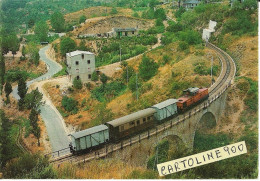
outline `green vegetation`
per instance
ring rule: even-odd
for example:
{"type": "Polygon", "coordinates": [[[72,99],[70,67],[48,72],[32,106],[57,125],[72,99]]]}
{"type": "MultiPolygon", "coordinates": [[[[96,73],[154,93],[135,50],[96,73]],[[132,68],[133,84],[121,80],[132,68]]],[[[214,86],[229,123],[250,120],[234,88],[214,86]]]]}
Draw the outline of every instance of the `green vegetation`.
{"type": "Polygon", "coordinates": [[[122,93],[123,93],[126,88],[126,87],[122,82],[114,81],[109,83],[108,83],[104,85],[104,84],[98,87],[97,87],[91,91],[91,96],[101,102],[108,101],[112,100],[114,98],[122,93]]]}
{"type": "Polygon", "coordinates": [[[48,41],[48,34],[49,28],[46,22],[44,21],[40,21],[36,23],[35,28],[35,34],[38,39],[42,42],[44,42],[48,41]]]}
{"type": "Polygon", "coordinates": [[[105,40],[107,39],[102,40],[102,42],[99,47],[100,50],[97,57],[96,58],[96,66],[101,66],[113,63],[121,61],[120,60],[120,47],[121,49],[121,55],[122,53],[121,59],[122,61],[130,58],[145,52],[148,48],[145,46],[152,45],[153,45],[157,43],[157,38],[153,35],[147,35],[141,32],[139,37],[133,36],[135,37],[122,37],[119,39],[113,38],[115,39],[105,40]]]}
{"type": "Polygon", "coordinates": [[[26,52],[28,54],[29,58],[29,62],[35,64],[37,66],[39,65],[39,61],[40,57],[39,53],[39,49],[35,43],[31,42],[27,45],[26,52]]]}
{"type": "Polygon", "coordinates": [[[52,14],[51,17],[51,23],[52,27],[55,31],[56,32],[60,33],[61,32],[65,30],[65,20],[63,14],[60,13],[60,12],[56,12],[52,14]]]}
{"type": "Polygon", "coordinates": [[[5,61],[2,55],[2,52],[0,52],[0,95],[2,95],[2,91],[5,80],[5,61]]]}
{"type": "Polygon", "coordinates": [[[38,154],[31,155],[29,154],[24,154],[19,158],[11,162],[7,166],[5,170],[4,175],[5,178],[20,179],[41,179],[52,179],[57,178],[57,174],[49,163],[49,161],[47,157],[42,156],[38,154]]]}
{"type": "MultiPolygon", "coordinates": [[[[211,73],[211,67],[207,68],[207,67],[203,61],[203,63],[199,62],[197,63],[196,63],[192,66],[196,67],[194,68],[194,72],[200,75],[210,75],[211,73]]],[[[212,75],[216,76],[219,69],[220,68],[216,65],[213,65],[212,70],[212,75]]]]}
{"type": "MultiPolygon", "coordinates": [[[[253,81],[253,80],[247,77],[239,77],[239,79],[244,79],[248,81],[249,85],[250,88],[248,89],[246,98],[244,100],[245,104],[253,111],[257,111],[258,109],[258,83],[257,81],[253,81]]],[[[245,88],[248,88],[248,85],[246,85],[247,87],[245,88]]],[[[241,87],[239,88],[243,88],[245,87],[241,87]]]]}
{"type": "Polygon", "coordinates": [[[75,41],[68,37],[65,38],[64,37],[61,41],[60,46],[60,51],[62,56],[65,56],[66,54],[67,53],[75,50],[76,49],[76,45],[75,41]]]}
{"type": "Polygon", "coordinates": [[[80,16],[79,22],[80,24],[85,22],[86,21],[86,17],[87,16],[84,15],[80,16]]]}
{"type": "Polygon", "coordinates": [[[68,112],[73,113],[71,114],[76,114],[78,111],[78,103],[75,99],[67,97],[68,96],[64,96],[62,99],[62,105],[64,109],[68,112]]]}
{"type": "Polygon", "coordinates": [[[102,4],[93,0],[89,0],[87,4],[85,1],[65,0],[61,1],[45,0],[33,1],[35,0],[22,0],[18,1],[14,0],[2,0],[2,5],[1,9],[2,13],[2,21],[8,31],[16,29],[23,31],[26,29],[21,25],[25,23],[28,27],[32,27],[35,23],[42,20],[46,21],[46,20],[50,19],[53,12],[59,12],[62,8],[62,13],[65,14],[83,9],[88,7],[95,6],[99,6],[102,4]]]}
{"type": "Polygon", "coordinates": [[[158,67],[158,65],[154,60],[145,56],[143,56],[142,61],[139,66],[139,74],[141,78],[145,81],[149,80],[152,77],[157,73],[159,65],[158,67]]]}
{"type": "Polygon", "coordinates": [[[83,85],[81,79],[74,78],[73,82],[73,86],[77,89],[82,89],[83,85]]]}

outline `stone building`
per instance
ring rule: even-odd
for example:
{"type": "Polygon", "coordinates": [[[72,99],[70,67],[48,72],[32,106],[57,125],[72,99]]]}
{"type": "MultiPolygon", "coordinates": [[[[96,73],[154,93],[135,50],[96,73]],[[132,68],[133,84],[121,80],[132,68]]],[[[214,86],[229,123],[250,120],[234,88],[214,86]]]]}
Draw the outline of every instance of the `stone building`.
{"type": "Polygon", "coordinates": [[[112,28],[112,31],[107,33],[110,37],[116,37],[129,36],[129,37],[138,35],[138,31],[137,28],[112,28]]]}
{"type": "Polygon", "coordinates": [[[77,50],[69,53],[66,53],[66,62],[68,67],[67,70],[70,82],[71,80],[72,82],[75,78],[78,79],[82,79],[80,80],[84,83],[91,81],[91,78],[92,74],[95,70],[95,56],[93,53],[85,51],[81,51],[77,50]]]}

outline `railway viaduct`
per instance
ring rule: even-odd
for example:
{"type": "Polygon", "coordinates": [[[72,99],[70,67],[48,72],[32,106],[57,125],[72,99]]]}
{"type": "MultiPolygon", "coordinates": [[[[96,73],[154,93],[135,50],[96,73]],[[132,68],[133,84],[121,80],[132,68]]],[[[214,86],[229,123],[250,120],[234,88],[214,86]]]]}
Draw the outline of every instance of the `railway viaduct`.
{"type": "Polygon", "coordinates": [[[96,158],[105,157],[109,155],[118,157],[123,158],[129,157],[133,152],[138,158],[136,159],[147,159],[147,153],[142,153],[135,151],[138,149],[147,150],[150,155],[150,150],[161,140],[167,137],[178,137],[184,143],[187,148],[191,150],[193,149],[195,134],[197,129],[201,126],[203,126],[209,129],[217,124],[225,108],[225,104],[227,95],[227,89],[231,86],[235,76],[236,71],[236,67],[234,61],[228,54],[212,44],[206,43],[207,47],[213,49],[217,54],[222,65],[222,69],[220,75],[216,81],[209,89],[209,99],[201,103],[195,107],[182,114],[167,121],[163,124],[159,125],[152,129],[130,138],[122,141],[120,143],[107,145],[103,148],[81,156],[68,156],[56,158],[51,161],[52,162],[59,164],[66,161],[75,162],[75,163],[88,161],[96,158]]]}

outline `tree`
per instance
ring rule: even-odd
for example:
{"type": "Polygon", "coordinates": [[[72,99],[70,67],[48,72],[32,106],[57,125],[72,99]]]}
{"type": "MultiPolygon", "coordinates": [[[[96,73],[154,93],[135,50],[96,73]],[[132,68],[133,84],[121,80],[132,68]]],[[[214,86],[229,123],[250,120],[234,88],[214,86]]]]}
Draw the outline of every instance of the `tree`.
{"type": "Polygon", "coordinates": [[[80,78],[79,79],[75,78],[74,78],[73,82],[73,86],[77,89],[82,89],[83,85],[82,86],[82,82],[80,78]]]}
{"type": "Polygon", "coordinates": [[[55,13],[51,15],[51,24],[52,28],[56,31],[55,32],[61,33],[60,32],[64,31],[65,27],[65,20],[63,15],[61,15],[63,14],[59,12],[55,12],[55,13]]]}
{"type": "Polygon", "coordinates": [[[29,116],[30,124],[32,127],[32,132],[37,139],[38,141],[38,146],[40,146],[40,140],[39,142],[40,134],[40,129],[38,125],[39,117],[38,119],[39,111],[37,111],[37,110],[33,108],[31,111],[29,116]]]}
{"type": "Polygon", "coordinates": [[[19,45],[19,40],[16,35],[17,34],[12,34],[8,36],[9,45],[9,49],[12,53],[13,55],[14,58],[14,56],[19,49],[20,43],[19,45]]]}
{"type": "Polygon", "coordinates": [[[86,17],[87,16],[83,15],[81,16],[80,17],[79,22],[80,24],[86,21],[86,17]]]}
{"type": "Polygon", "coordinates": [[[35,43],[34,42],[30,42],[27,47],[26,50],[27,53],[29,57],[29,61],[32,63],[33,63],[37,66],[38,66],[40,57],[39,53],[39,49],[35,43]]]}
{"type": "Polygon", "coordinates": [[[0,96],[2,93],[3,86],[4,84],[5,80],[4,76],[5,78],[5,61],[1,53],[0,56],[0,96]]]}
{"type": "Polygon", "coordinates": [[[46,22],[44,21],[40,21],[36,23],[35,28],[35,34],[40,41],[43,42],[47,41],[48,39],[48,34],[49,28],[46,22]]]}
{"type": "Polygon", "coordinates": [[[26,54],[26,50],[24,44],[22,47],[22,55],[24,58],[26,54]]]}
{"type": "Polygon", "coordinates": [[[31,91],[30,93],[26,94],[24,101],[25,108],[30,109],[34,109],[38,111],[39,111],[39,107],[45,103],[43,101],[42,103],[43,94],[40,92],[39,91],[37,87],[36,89],[31,91]]]}
{"type": "Polygon", "coordinates": [[[98,75],[96,71],[95,71],[92,73],[91,80],[95,82],[98,81],[98,75]]]}
{"type": "Polygon", "coordinates": [[[5,91],[7,102],[8,104],[10,102],[9,97],[9,96],[12,91],[12,87],[9,81],[7,81],[5,85],[5,91]]]}
{"type": "Polygon", "coordinates": [[[128,86],[129,89],[133,92],[137,91],[137,89],[140,89],[142,85],[139,79],[137,79],[137,76],[132,76],[129,81],[128,86]]]}
{"type": "Polygon", "coordinates": [[[159,65],[158,67],[158,65],[154,60],[147,57],[148,56],[143,56],[142,60],[139,66],[139,74],[141,78],[145,81],[149,80],[152,77],[157,73],[159,65]]]}
{"type": "Polygon", "coordinates": [[[64,55],[65,57],[66,53],[76,50],[74,49],[76,49],[76,45],[75,41],[68,37],[67,37],[63,39],[62,38],[60,45],[60,51],[63,57],[64,55]]]}
{"type": "Polygon", "coordinates": [[[20,111],[21,110],[24,108],[24,99],[28,89],[24,78],[22,76],[18,81],[18,94],[20,97],[20,99],[18,103],[20,111]]]}
{"type": "Polygon", "coordinates": [[[79,45],[78,50],[87,51],[87,47],[84,45],[86,44],[85,40],[82,40],[79,45]]]}
{"type": "Polygon", "coordinates": [[[165,20],[166,20],[166,16],[165,12],[163,8],[161,8],[157,9],[154,13],[154,17],[158,19],[165,20]]]}
{"type": "Polygon", "coordinates": [[[180,41],[178,45],[178,50],[182,50],[181,51],[185,50],[189,48],[189,46],[186,42],[182,41],[180,41]]]}
{"type": "Polygon", "coordinates": [[[45,157],[39,154],[23,154],[23,155],[9,163],[5,168],[4,177],[7,178],[32,179],[50,179],[57,178],[57,177],[56,173],[52,167],[49,163],[48,157],[45,157]]]}
{"type": "Polygon", "coordinates": [[[76,114],[78,110],[77,105],[78,107],[78,103],[75,99],[67,97],[68,96],[64,96],[62,99],[62,105],[66,111],[71,112],[74,114],[74,113],[76,114]]]}
{"type": "Polygon", "coordinates": [[[32,28],[33,27],[35,23],[34,19],[30,19],[28,22],[28,28],[32,28]]]}
{"type": "Polygon", "coordinates": [[[9,135],[10,135],[9,133],[11,125],[8,119],[5,115],[4,111],[1,108],[0,110],[0,121],[1,125],[0,132],[0,146],[1,144],[0,151],[1,151],[0,158],[1,162],[0,163],[2,167],[4,167],[7,161],[11,159],[13,156],[13,149],[11,148],[10,147],[11,140],[9,135]]]}
{"type": "Polygon", "coordinates": [[[108,78],[105,74],[101,74],[101,75],[100,79],[103,84],[104,86],[108,80],[108,78]]]}

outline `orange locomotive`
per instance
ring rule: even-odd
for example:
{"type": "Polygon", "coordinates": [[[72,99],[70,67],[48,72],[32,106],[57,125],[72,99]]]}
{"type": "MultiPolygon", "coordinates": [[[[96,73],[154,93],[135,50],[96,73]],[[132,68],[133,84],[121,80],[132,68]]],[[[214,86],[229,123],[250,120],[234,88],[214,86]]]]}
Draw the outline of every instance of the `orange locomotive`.
{"type": "Polygon", "coordinates": [[[200,89],[196,87],[191,87],[193,88],[187,88],[189,89],[182,91],[186,94],[184,96],[179,98],[177,104],[178,111],[179,113],[183,112],[192,107],[205,100],[209,97],[208,90],[207,88],[202,88],[200,89]]]}

